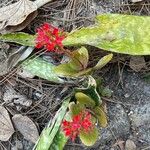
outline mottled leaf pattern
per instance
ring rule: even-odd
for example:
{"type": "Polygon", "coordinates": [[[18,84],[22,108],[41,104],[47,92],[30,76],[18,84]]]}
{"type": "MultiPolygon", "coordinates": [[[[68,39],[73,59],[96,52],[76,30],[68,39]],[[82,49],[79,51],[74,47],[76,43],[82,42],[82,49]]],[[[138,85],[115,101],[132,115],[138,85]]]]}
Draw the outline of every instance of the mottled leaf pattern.
{"type": "MultiPolygon", "coordinates": [[[[48,149],[59,150],[57,149],[53,149],[54,147],[57,148],[63,148],[63,147],[65,144],[67,140],[68,139],[64,137],[60,129],[61,123],[63,119],[65,116],[70,100],[70,98],[66,98],[68,99],[65,99],[62,105],[58,111],[57,112],[55,116],[48,126],[48,127],[43,130],[42,134],[41,134],[37,144],[36,144],[34,149],[39,150],[50,150],[48,149]]],[[[63,149],[58,149],[61,150],[63,149]]]]}
{"type": "Polygon", "coordinates": [[[46,61],[41,59],[42,58],[36,57],[38,58],[29,59],[25,61],[22,65],[23,69],[27,70],[28,72],[32,73],[32,74],[37,76],[48,80],[56,83],[63,83],[64,81],[57,76],[59,75],[54,72],[54,65],[46,61]]]}
{"type": "Polygon", "coordinates": [[[34,47],[35,45],[35,36],[25,33],[21,32],[17,32],[19,33],[11,33],[0,35],[0,41],[9,42],[11,42],[19,44],[26,46],[29,46],[34,47]]]}
{"type": "Polygon", "coordinates": [[[150,25],[150,17],[142,16],[125,15],[117,14],[105,14],[101,15],[98,15],[96,18],[97,22],[95,26],[80,29],[73,32],[69,34],[69,35],[65,40],[64,38],[63,44],[66,46],[70,46],[89,45],[94,46],[101,49],[108,51],[126,54],[135,55],[150,55],[150,25]]]}

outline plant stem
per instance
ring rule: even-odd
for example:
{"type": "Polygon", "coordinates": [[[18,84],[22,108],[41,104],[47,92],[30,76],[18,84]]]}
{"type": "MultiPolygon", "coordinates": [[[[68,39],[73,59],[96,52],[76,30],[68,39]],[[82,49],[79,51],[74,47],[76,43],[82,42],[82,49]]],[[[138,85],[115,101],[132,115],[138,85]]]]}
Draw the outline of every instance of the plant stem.
{"type": "Polygon", "coordinates": [[[37,8],[39,8],[44,5],[47,4],[47,3],[53,1],[51,0],[37,0],[33,2],[37,5],[37,8]]]}

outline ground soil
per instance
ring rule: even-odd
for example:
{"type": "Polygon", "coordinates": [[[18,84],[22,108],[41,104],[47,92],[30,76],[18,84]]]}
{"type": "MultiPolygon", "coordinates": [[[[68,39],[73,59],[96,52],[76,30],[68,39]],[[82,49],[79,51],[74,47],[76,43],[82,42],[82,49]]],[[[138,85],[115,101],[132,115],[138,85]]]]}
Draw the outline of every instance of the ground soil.
{"type": "MultiPolygon", "coordinates": [[[[125,145],[126,140],[130,139],[137,145],[136,150],[150,150],[150,102],[149,104],[150,96],[150,84],[144,79],[144,75],[148,73],[150,69],[150,61],[149,57],[146,57],[147,68],[137,72],[133,71],[129,66],[130,56],[120,55],[115,55],[114,60],[102,70],[96,72],[94,76],[98,78],[103,78],[105,86],[109,87],[113,92],[112,98],[102,98],[106,102],[108,113],[109,123],[107,128],[101,130],[100,138],[94,146],[86,148],[78,139],[75,143],[69,141],[65,147],[64,150],[116,150],[122,150],[118,143],[124,143],[121,145],[125,145]]],[[[25,97],[28,102],[33,101],[29,107],[23,104],[16,104],[11,98],[9,99],[14,105],[4,104],[11,116],[16,113],[20,113],[29,117],[35,122],[40,132],[41,132],[48,122],[54,115],[58,109],[62,101],[62,98],[68,94],[72,90],[73,86],[71,85],[63,85],[55,84],[39,78],[28,79],[20,77],[15,71],[6,70],[4,63],[8,56],[6,52],[2,51],[0,46],[0,67],[2,72],[0,77],[1,81],[0,88],[0,105],[4,103],[4,96],[8,90],[8,85],[14,90],[25,97]]],[[[59,0],[55,0],[55,1],[39,9],[39,14],[24,31],[31,33],[35,31],[36,27],[46,21],[51,23],[56,26],[64,28],[67,31],[85,26],[92,25],[94,22],[95,15],[103,13],[119,13],[126,14],[145,15],[150,16],[150,4],[149,0],[144,0],[138,3],[132,3],[128,0],[112,0],[110,3],[106,0],[83,0],[75,2],[74,0],[64,0],[63,2],[59,0]]],[[[0,150],[31,150],[34,144],[24,139],[22,135],[17,131],[8,142],[0,142],[0,150]]],[[[101,57],[101,53],[97,56],[97,50],[95,50],[96,57],[101,57]]],[[[1,4],[4,4],[4,1],[0,1],[1,4]]],[[[93,61],[90,62],[92,65],[93,61]]]]}

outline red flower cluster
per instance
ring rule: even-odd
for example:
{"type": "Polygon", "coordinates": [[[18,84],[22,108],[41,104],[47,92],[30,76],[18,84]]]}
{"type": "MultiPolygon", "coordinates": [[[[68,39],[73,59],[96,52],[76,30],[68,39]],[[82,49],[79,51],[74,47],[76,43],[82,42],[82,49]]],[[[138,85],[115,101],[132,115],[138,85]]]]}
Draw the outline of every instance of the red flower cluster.
{"type": "Polygon", "coordinates": [[[65,120],[64,120],[62,124],[62,128],[66,136],[70,137],[72,140],[73,142],[77,136],[77,134],[78,136],[81,130],[87,132],[88,132],[92,129],[93,125],[92,120],[91,122],[91,117],[92,117],[90,113],[86,111],[84,111],[82,112],[77,115],[73,117],[71,122],[69,122],[65,120]]]}
{"type": "Polygon", "coordinates": [[[44,23],[42,27],[41,25],[41,27],[37,29],[36,47],[37,48],[42,48],[44,46],[48,51],[52,51],[62,53],[61,50],[63,47],[62,41],[65,37],[66,36],[64,32],[59,30],[58,28],[54,27],[47,23],[44,23]]]}

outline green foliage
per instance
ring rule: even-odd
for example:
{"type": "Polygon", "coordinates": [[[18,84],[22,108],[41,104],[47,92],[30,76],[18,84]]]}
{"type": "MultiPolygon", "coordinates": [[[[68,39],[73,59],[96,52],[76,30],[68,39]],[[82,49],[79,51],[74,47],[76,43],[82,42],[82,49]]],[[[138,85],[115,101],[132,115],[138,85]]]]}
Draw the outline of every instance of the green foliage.
{"type": "Polygon", "coordinates": [[[85,75],[89,75],[90,74],[94,71],[102,68],[103,67],[112,59],[113,55],[114,54],[109,54],[101,58],[100,59],[97,64],[93,67],[85,69],[86,70],[82,70],[74,75],[76,76],[76,77],[85,75]]]}
{"type": "Polygon", "coordinates": [[[66,98],[68,99],[65,99],[62,105],[58,111],[57,112],[54,118],[53,117],[53,121],[49,123],[48,127],[43,130],[42,134],[41,134],[37,144],[36,144],[34,149],[37,150],[47,150],[51,149],[56,150],[63,150],[63,147],[65,144],[67,140],[67,139],[64,135],[60,129],[61,123],[63,119],[65,116],[70,100],[70,98],[66,98]],[[58,149],[58,148],[62,148],[62,149],[58,149]]]}
{"type": "Polygon", "coordinates": [[[79,103],[75,104],[76,103],[72,102],[69,104],[69,110],[71,117],[77,115],[83,110],[85,109],[84,105],[83,105],[79,103]]]}
{"type": "Polygon", "coordinates": [[[35,45],[35,37],[36,36],[25,33],[21,32],[16,32],[18,33],[14,33],[2,34],[0,36],[0,41],[9,42],[11,42],[19,44],[26,46],[29,46],[34,47],[35,45]]]}
{"type": "Polygon", "coordinates": [[[37,58],[26,59],[28,60],[24,61],[22,65],[23,69],[24,69],[34,75],[48,80],[56,83],[64,83],[64,81],[60,78],[57,76],[59,75],[54,72],[54,65],[42,59],[43,58],[35,57],[37,58]]]}
{"type": "Polygon", "coordinates": [[[105,127],[107,126],[107,116],[102,106],[96,106],[93,110],[99,122],[99,125],[104,128],[105,127]]]}
{"type": "MultiPolygon", "coordinates": [[[[97,89],[97,85],[95,79],[91,76],[88,77],[89,81],[88,82],[88,86],[86,87],[76,89],[76,92],[81,92],[88,96],[91,100],[94,100],[95,104],[95,106],[98,106],[102,104],[102,101],[98,93],[96,87],[97,89]]],[[[83,100],[79,100],[77,101],[81,101],[83,100]]]]}
{"type": "Polygon", "coordinates": [[[88,62],[88,52],[83,46],[82,48],[78,50],[73,52],[74,57],[72,58],[70,62],[58,65],[58,66],[53,65],[53,64],[46,61],[39,57],[32,58],[25,60],[22,64],[23,69],[29,72],[34,75],[50,81],[57,83],[63,83],[67,82],[67,83],[71,82],[71,81],[60,78],[63,77],[77,77],[85,75],[87,72],[88,74],[94,70],[100,68],[107,63],[109,59],[110,61],[110,57],[111,55],[107,55],[103,57],[100,61],[99,65],[96,65],[96,67],[86,69],[88,62]],[[103,58],[105,57],[106,59],[103,58]],[[108,56],[108,60],[107,57],[108,56]]]}
{"type": "Polygon", "coordinates": [[[96,141],[98,138],[98,129],[95,127],[93,127],[93,129],[87,132],[83,131],[80,131],[80,135],[79,136],[83,144],[87,145],[85,146],[90,146],[94,145],[96,141]]]}
{"type": "Polygon", "coordinates": [[[108,98],[112,96],[112,91],[108,88],[106,87],[101,90],[101,95],[105,97],[109,97],[108,98]]]}
{"type": "Polygon", "coordinates": [[[76,76],[76,72],[77,73],[82,70],[83,70],[87,67],[88,61],[89,58],[87,49],[85,47],[81,47],[81,48],[75,51],[73,51],[71,55],[72,55],[69,62],[67,63],[61,64],[55,67],[54,71],[58,74],[64,76],[76,76]]]}
{"type": "Polygon", "coordinates": [[[97,70],[102,68],[103,67],[110,61],[111,61],[111,60],[113,56],[113,54],[108,54],[110,55],[107,55],[101,58],[96,65],[96,66],[93,67],[93,70],[97,70]]]}
{"type": "MultiPolygon", "coordinates": [[[[94,145],[94,144],[96,141],[98,137],[98,130],[95,124],[96,120],[97,119],[93,116],[92,115],[93,128],[88,131],[86,131],[83,129],[79,131],[79,136],[83,144],[87,145],[85,146],[90,146],[94,145]]],[[[73,102],[71,102],[69,109],[70,115],[73,117],[79,114],[79,113],[85,111],[83,110],[87,110],[86,109],[85,105],[81,105],[84,103],[80,103],[80,102],[76,104],[73,102]]]]}
{"type": "Polygon", "coordinates": [[[117,14],[105,14],[101,15],[98,15],[96,18],[97,23],[93,26],[84,28],[71,32],[63,42],[64,46],[71,46],[90,45],[108,51],[126,54],[135,55],[150,55],[150,40],[149,42],[150,36],[150,17],[142,16],[125,15],[117,14]]]}
{"type": "Polygon", "coordinates": [[[85,94],[81,92],[77,92],[75,95],[75,97],[79,103],[88,107],[94,107],[95,106],[95,102],[92,98],[91,100],[91,97],[90,97],[85,94]]]}
{"type": "MultiPolygon", "coordinates": [[[[66,46],[73,46],[90,45],[108,51],[119,53],[134,55],[150,55],[150,40],[149,42],[150,36],[149,32],[150,28],[150,17],[142,16],[125,15],[117,14],[105,14],[101,15],[96,16],[96,22],[95,26],[88,27],[73,31],[73,32],[69,33],[66,39],[64,39],[63,44],[66,46]]],[[[27,46],[35,46],[35,37],[37,36],[30,35],[26,33],[20,32],[16,32],[18,33],[12,33],[1,35],[0,34],[0,39],[1,41],[12,42],[27,46]]]]}
{"type": "Polygon", "coordinates": [[[59,130],[58,131],[55,137],[54,138],[53,143],[52,143],[50,148],[47,150],[63,150],[64,147],[68,139],[64,134],[63,131],[59,130]]]}
{"type": "MultiPolygon", "coordinates": [[[[104,109],[102,105],[102,101],[99,94],[98,95],[97,89],[97,85],[95,79],[93,77],[89,76],[89,80],[88,85],[87,87],[83,88],[76,89],[75,97],[77,101],[77,104],[73,104],[71,108],[72,108],[71,111],[73,111],[77,113],[79,113],[79,112],[87,107],[87,108],[91,110],[90,111],[94,113],[94,115],[97,119],[99,123],[100,126],[102,127],[106,127],[107,125],[107,116],[104,109]],[[77,111],[74,111],[75,110],[77,111]]],[[[103,93],[108,96],[110,96],[110,93],[106,89],[105,87],[103,90],[103,93]],[[106,91],[104,91],[105,88],[106,91]]]]}

